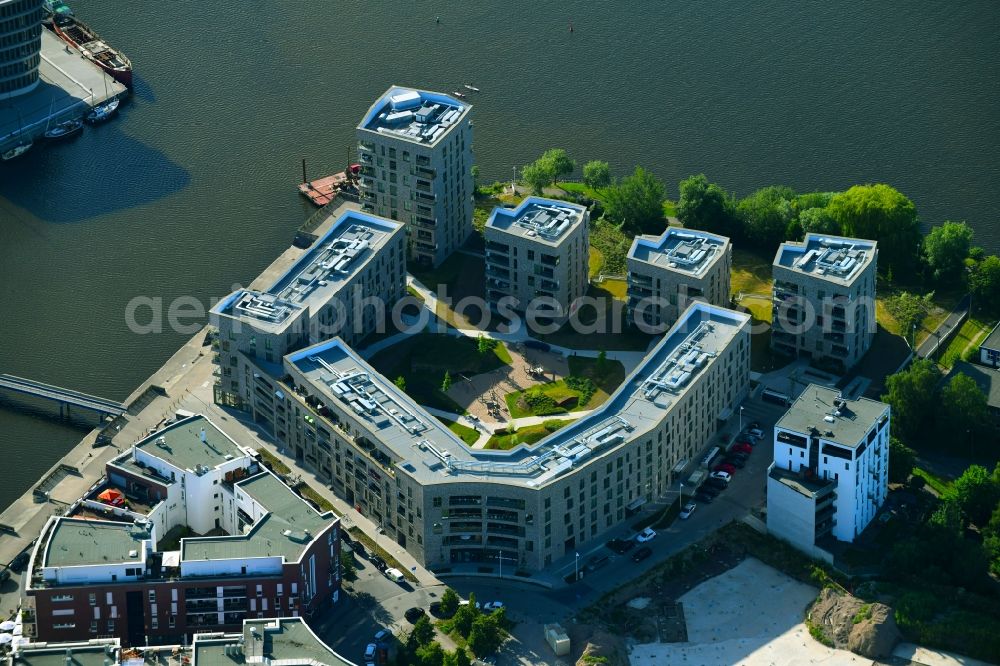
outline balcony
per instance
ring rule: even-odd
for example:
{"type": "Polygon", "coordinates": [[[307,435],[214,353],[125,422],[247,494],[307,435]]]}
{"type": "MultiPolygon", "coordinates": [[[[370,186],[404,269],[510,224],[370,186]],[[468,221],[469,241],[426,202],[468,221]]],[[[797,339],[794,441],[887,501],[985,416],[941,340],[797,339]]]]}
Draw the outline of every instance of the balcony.
{"type": "Polygon", "coordinates": [[[486,260],[488,264],[509,267],[510,263],[510,259],[508,255],[495,253],[488,250],[486,253],[486,260]]]}
{"type": "Polygon", "coordinates": [[[548,266],[559,266],[559,257],[557,256],[545,254],[541,254],[541,263],[548,266]]]}
{"type": "Polygon", "coordinates": [[[429,207],[421,205],[418,205],[416,211],[417,215],[426,217],[433,218],[434,216],[433,210],[429,207]]]}
{"type": "Polygon", "coordinates": [[[424,166],[417,166],[415,170],[416,174],[421,177],[432,180],[436,177],[436,170],[432,168],[424,166]]]}
{"type": "Polygon", "coordinates": [[[506,244],[500,243],[493,241],[486,241],[486,249],[488,252],[501,253],[506,255],[509,254],[510,246],[506,244]]]}
{"type": "Polygon", "coordinates": [[[510,279],[510,270],[493,264],[488,264],[487,266],[486,273],[487,277],[491,277],[505,279],[510,279]]]}
{"type": "Polygon", "coordinates": [[[542,279],[540,285],[541,289],[553,291],[557,291],[559,288],[559,283],[556,281],[542,279]]]}
{"type": "Polygon", "coordinates": [[[369,153],[373,153],[375,148],[374,143],[364,142],[359,142],[357,147],[359,152],[369,153]]]}
{"type": "Polygon", "coordinates": [[[473,518],[482,519],[482,509],[450,509],[445,517],[452,520],[457,519],[464,519],[473,518]]]}
{"type": "Polygon", "coordinates": [[[431,184],[428,182],[420,180],[416,181],[415,189],[419,192],[431,193],[432,191],[431,184]]]}
{"type": "Polygon", "coordinates": [[[630,272],[627,279],[630,284],[641,286],[651,287],[653,283],[653,279],[652,277],[632,272],[630,272]]]}
{"type": "Polygon", "coordinates": [[[843,358],[847,357],[849,354],[849,350],[845,347],[837,345],[831,346],[831,354],[838,357],[843,358]]]}
{"type": "Polygon", "coordinates": [[[417,191],[415,195],[417,201],[424,201],[432,203],[436,201],[436,195],[420,191],[417,191]]]}

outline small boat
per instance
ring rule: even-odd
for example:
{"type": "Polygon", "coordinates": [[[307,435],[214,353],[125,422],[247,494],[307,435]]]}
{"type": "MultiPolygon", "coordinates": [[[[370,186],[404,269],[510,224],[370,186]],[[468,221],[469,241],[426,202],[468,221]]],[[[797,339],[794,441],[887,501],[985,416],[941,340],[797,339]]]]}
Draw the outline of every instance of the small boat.
{"type": "Polygon", "coordinates": [[[132,85],[132,65],[128,58],[108,44],[88,26],[71,14],[65,14],[53,13],[53,30],[62,39],[71,46],[80,50],[83,56],[95,64],[113,78],[130,89],[132,85]]]}
{"type": "Polygon", "coordinates": [[[464,88],[470,91],[475,92],[480,92],[480,89],[469,84],[464,84],[464,88]]]}
{"type": "Polygon", "coordinates": [[[47,140],[52,141],[66,139],[82,133],[83,129],[83,121],[79,119],[72,119],[59,124],[46,131],[43,136],[47,140]]]}
{"type": "Polygon", "coordinates": [[[455,91],[454,90],[453,95],[459,99],[463,99],[467,96],[461,92],[455,91]]]}
{"type": "Polygon", "coordinates": [[[110,120],[116,113],[120,104],[119,100],[116,98],[95,106],[85,115],[85,121],[91,124],[99,124],[110,120]]]}
{"type": "Polygon", "coordinates": [[[0,158],[5,161],[12,160],[24,154],[32,147],[33,143],[29,141],[29,142],[20,144],[0,154],[0,158]]]}
{"type": "Polygon", "coordinates": [[[56,16],[73,16],[72,10],[66,3],[61,0],[44,0],[43,5],[44,11],[43,20],[43,24],[50,28],[54,29],[53,23],[56,16]]]}

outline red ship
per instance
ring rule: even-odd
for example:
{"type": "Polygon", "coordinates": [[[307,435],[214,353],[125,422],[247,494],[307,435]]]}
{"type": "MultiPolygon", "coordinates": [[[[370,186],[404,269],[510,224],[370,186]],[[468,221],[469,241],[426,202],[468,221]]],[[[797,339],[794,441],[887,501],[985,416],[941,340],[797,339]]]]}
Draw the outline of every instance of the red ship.
{"type": "Polygon", "coordinates": [[[80,50],[85,57],[93,62],[112,77],[130,89],[132,85],[132,64],[121,52],[108,45],[100,36],[85,24],[73,16],[59,14],[54,17],[53,24],[53,30],[62,39],[70,45],[80,50]]]}

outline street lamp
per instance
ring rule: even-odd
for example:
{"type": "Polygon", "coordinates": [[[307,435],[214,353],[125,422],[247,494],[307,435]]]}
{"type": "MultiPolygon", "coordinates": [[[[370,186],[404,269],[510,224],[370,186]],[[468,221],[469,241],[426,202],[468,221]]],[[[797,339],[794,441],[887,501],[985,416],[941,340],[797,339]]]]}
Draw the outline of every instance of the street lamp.
{"type": "Polygon", "coordinates": [[[502,579],[502,559],[503,561],[502,549],[498,549],[499,557],[499,578],[502,579]]]}
{"type": "Polygon", "coordinates": [[[682,507],[683,491],[683,482],[681,481],[679,485],[680,486],[679,491],[679,498],[678,503],[679,509],[684,508],[682,507]]]}
{"type": "Polygon", "coordinates": [[[575,575],[574,582],[578,582],[579,578],[579,553],[575,551],[575,575]]]}
{"type": "Polygon", "coordinates": [[[742,404],[739,408],[739,432],[742,432],[742,415],[744,410],[744,406],[742,404]]]}

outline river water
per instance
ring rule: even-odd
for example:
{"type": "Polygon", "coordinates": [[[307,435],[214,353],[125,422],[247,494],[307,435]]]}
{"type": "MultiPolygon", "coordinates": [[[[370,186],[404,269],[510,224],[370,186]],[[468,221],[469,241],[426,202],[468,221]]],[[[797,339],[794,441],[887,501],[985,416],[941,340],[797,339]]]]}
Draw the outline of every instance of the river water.
{"type": "MultiPolygon", "coordinates": [[[[447,91],[475,84],[475,156],[485,179],[501,179],[548,147],[562,146],[579,160],[606,159],[619,174],[640,163],[662,177],[675,197],[677,180],[700,170],[741,196],[765,184],[832,190],[867,181],[888,181],[913,199],[925,223],[966,218],[983,246],[1000,251],[998,231],[1000,128],[1000,6],[991,0],[945,3],[929,0],[860,2],[701,0],[447,2],[443,0],[381,0],[123,3],[118,0],[75,0],[75,12],[134,61],[138,84],[134,100],[114,123],[88,131],[73,144],[33,150],[16,164],[0,165],[0,370],[122,400],[180,345],[185,335],[135,335],[125,326],[125,307],[137,294],[164,300],[190,295],[204,302],[250,280],[282,250],[310,209],[295,191],[304,157],[314,178],[343,168],[356,124],[373,99],[393,82],[447,91]]],[[[0,507],[25,490],[81,436],[80,432],[34,416],[0,410],[0,507]]]]}

